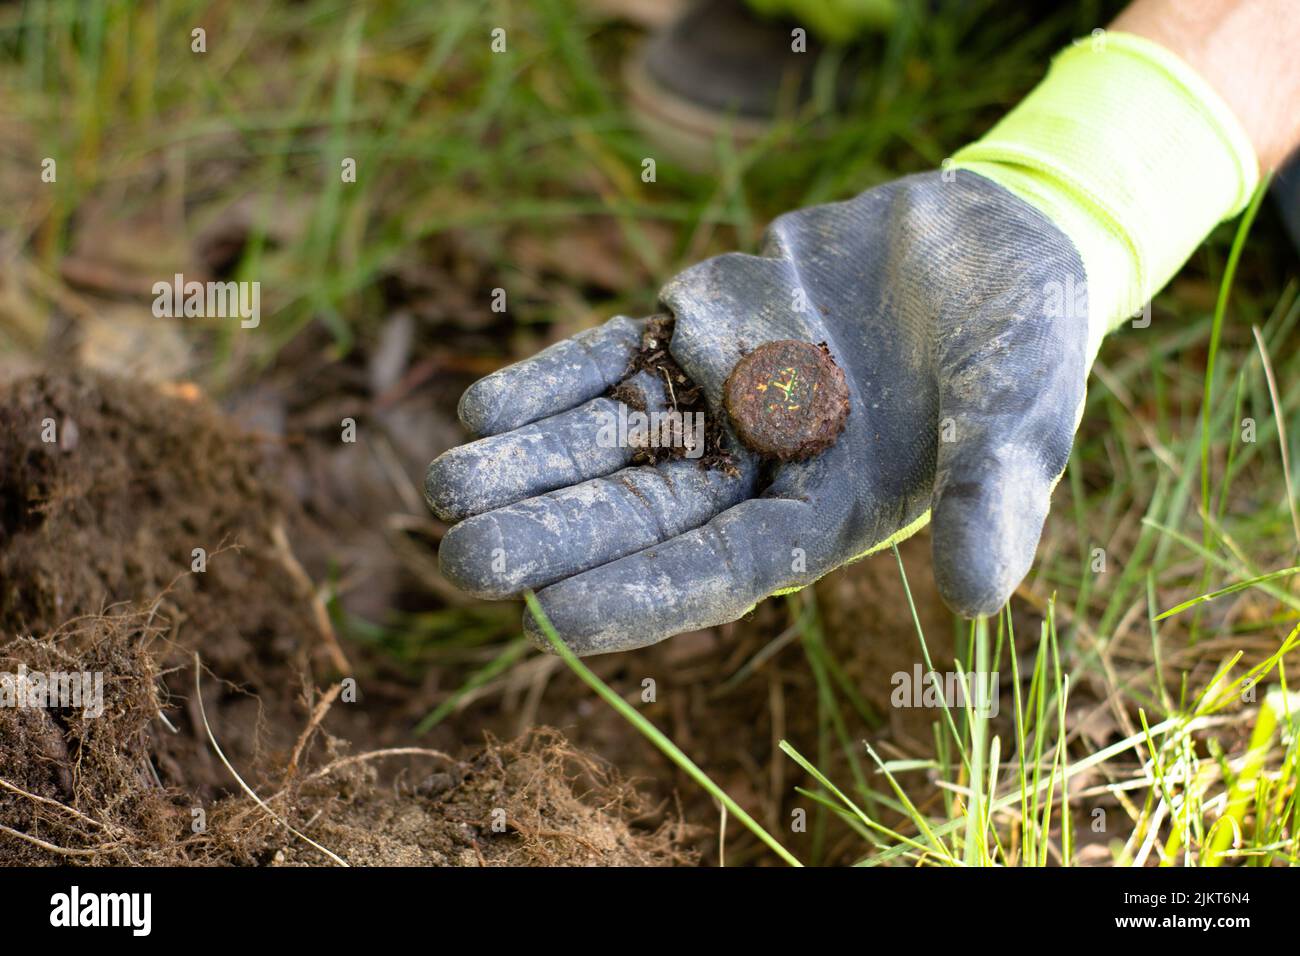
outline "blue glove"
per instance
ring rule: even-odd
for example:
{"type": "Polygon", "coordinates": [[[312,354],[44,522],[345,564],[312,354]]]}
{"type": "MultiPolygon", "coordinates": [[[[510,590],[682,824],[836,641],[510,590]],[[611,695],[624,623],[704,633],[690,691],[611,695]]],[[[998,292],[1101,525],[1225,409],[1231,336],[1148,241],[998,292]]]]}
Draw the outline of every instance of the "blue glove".
{"type": "MultiPolygon", "coordinates": [[[[967,616],[994,613],[1030,568],[1054,486],[1064,469],[1081,409],[1090,357],[1088,318],[1070,307],[1072,291],[1085,288],[1083,265],[1074,245],[1043,213],[991,180],[964,170],[907,177],[843,202],[790,213],[773,222],[760,256],[728,254],[700,263],[670,281],[659,298],[674,322],[668,349],[720,422],[735,468],[708,468],[686,457],[651,466],[632,465],[639,449],[600,440],[599,432],[620,410],[609,390],[624,379],[647,331],[646,321],[619,317],[474,383],[460,401],[460,418],[481,439],[443,453],[428,469],[425,497],[435,513],[454,524],[441,544],[440,566],[448,579],[481,598],[506,598],[531,587],[565,642],[580,655],[651,645],[674,634],[731,621],[771,594],[805,585],[835,568],[908,535],[932,518],[935,571],[941,592],[954,611],[967,616]],[[808,461],[778,463],[762,460],[736,442],[722,411],[723,384],[744,351],[781,338],[825,344],[847,378],[851,406],[845,429],[833,447],[808,461]]],[[[650,410],[672,407],[665,384],[643,371],[635,383],[650,410]]]]}
{"type": "MultiPolygon", "coordinates": [[[[441,455],[428,470],[425,495],[434,511],[458,524],[443,538],[440,559],[446,577],[478,595],[502,598],[532,587],[564,640],[579,654],[622,650],[737,618],[763,597],[795,587],[907,535],[932,518],[935,574],[945,601],[965,617],[995,612],[1031,565],[1053,488],[1063,472],[1084,400],[1086,376],[1101,340],[1169,280],[1213,226],[1245,209],[1258,181],[1258,160],[1233,112],[1190,66],[1148,39],[1112,31],[1061,52],[1044,81],[981,140],[956,153],[952,170],[904,178],[845,202],[789,213],[772,224],[761,256],[725,255],[689,268],[661,290],[661,302],[675,322],[667,348],[682,370],[701,388],[714,428],[734,448],[735,468],[706,468],[689,459],[630,468],[645,450],[601,439],[618,402],[604,393],[625,377],[650,327],[622,317],[472,385],[460,405],[463,423],[486,438],[441,455]],[[722,410],[723,385],[745,350],[785,338],[825,344],[846,376],[851,406],[845,430],[830,450],[805,461],[761,462],[733,441],[722,410]]],[[[677,406],[672,381],[640,372],[616,393],[652,410],[677,406]]]]}

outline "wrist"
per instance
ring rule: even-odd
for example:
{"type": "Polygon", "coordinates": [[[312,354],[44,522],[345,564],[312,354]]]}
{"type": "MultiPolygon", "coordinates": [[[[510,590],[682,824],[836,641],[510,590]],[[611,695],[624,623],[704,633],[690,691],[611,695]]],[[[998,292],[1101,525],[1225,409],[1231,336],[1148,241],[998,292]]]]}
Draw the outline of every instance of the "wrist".
{"type": "Polygon", "coordinates": [[[1300,38],[1294,0],[1202,0],[1193,4],[1184,0],[1136,0],[1121,12],[1110,29],[1142,36],[1164,47],[1182,59],[1223,98],[1250,138],[1262,170],[1275,170],[1300,143],[1300,71],[1296,67],[1296,44],[1300,38]]]}
{"type": "Polygon", "coordinates": [[[1086,270],[1090,348],[1093,355],[1103,335],[1139,310],[1176,272],[1216,224],[1242,211],[1258,183],[1258,164],[1249,139],[1227,105],[1191,67],[1155,42],[1124,33],[1099,33],[1059,53],[1044,81],[983,138],[956,153],[953,164],[994,180],[1047,215],[1076,245],[1086,270]]]}

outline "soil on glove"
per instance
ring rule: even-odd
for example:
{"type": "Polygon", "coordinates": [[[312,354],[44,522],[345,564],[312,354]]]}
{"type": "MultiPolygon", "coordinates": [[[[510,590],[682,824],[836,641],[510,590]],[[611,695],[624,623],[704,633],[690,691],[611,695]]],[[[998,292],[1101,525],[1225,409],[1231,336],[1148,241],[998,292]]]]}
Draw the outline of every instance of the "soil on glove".
{"type": "Polygon", "coordinates": [[[632,380],[638,373],[647,371],[664,382],[671,410],[695,420],[700,415],[704,423],[704,448],[702,454],[694,455],[694,450],[678,442],[643,446],[633,455],[632,465],[653,465],[666,461],[694,456],[702,468],[721,470],[730,475],[738,474],[733,457],[727,449],[727,438],[720,417],[709,410],[703,388],[690,378],[671,355],[669,348],[675,323],[671,316],[661,314],[650,318],[643,333],[640,349],[633,357],[624,379],[610,390],[610,397],[637,411],[647,411],[646,397],[632,380]]]}
{"type": "Polygon", "coordinates": [[[667,864],[693,861],[685,829],[601,762],[571,747],[554,730],[533,730],[506,744],[493,740],[463,759],[408,741],[374,750],[364,728],[401,723],[366,709],[367,661],[350,659],[334,635],[328,615],[291,548],[295,507],[265,468],[270,448],[227,424],[192,387],[141,385],[80,371],[30,377],[0,389],[0,669],[8,676],[82,672],[103,677],[103,714],[70,705],[0,707],[0,863],[419,864],[667,864]],[[359,674],[360,698],[344,691],[359,674]],[[247,796],[235,774],[260,797],[247,796]]]}

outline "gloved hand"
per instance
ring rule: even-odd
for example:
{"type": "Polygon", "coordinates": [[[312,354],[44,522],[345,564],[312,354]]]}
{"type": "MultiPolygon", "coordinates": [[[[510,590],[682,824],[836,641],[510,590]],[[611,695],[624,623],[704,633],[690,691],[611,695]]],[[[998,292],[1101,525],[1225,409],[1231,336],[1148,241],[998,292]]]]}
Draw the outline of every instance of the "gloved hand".
{"type": "MultiPolygon", "coordinates": [[[[618,406],[604,393],[622,379],[645,331],[643,322],[621,317],[481,380],[466,391],[459,409],[464,425],[485,438],[447,452],[429,466],[425,497],[438,516],[454,522],[439,550],[443,574],[472,594],[499,599],[532,587],[561,636],[579,655],[624,650],[734,619],[768,595],[800,585],[933,522],[934,566],[941,593],[954,611],[967,616],[996,612],[1030,567],[1054,486],[1064,469],[1083,404],[1086,376],[1102,334],[1138,305],[1154,280],[1162,285],[1216,221],[1240,208],[1254,184],[1237,140],[1224,150],[1221,115],[1210,125],[1195,75],[1175,77],[1148,42],[1123,37],[1100,84],[1088,51],[1064,53],[1044,85],[988,137],[957,156],[959,168],[904,178],[843,202],[789,213],[772,223],[761,256],[729,254],[703,262],[670,281],[659,298],[676,322],[667,348],[685,373],[704,389],[709,411],[722,418],[722,385],[744,351],[779,338],[826,344],[847,378],[851,407],[844,432],[831,448],[810,461],[763,463],[731,438],[736,473],[706,469],[688,458],[652,467],[626,467],[636,451],[598,438],[618,406]],[[1190,126],[1124,167],[1097,172],[1071,164],[1090,144],[1072,144],[1056,103],[1082,85],[1096,102],[1127,117],[1135,86],[1145,83],[1166,113],[1182,103],[1183,115],[1161,119],[1190,126]],[[1221,180],[1193,213],[1178,192],[1164,200],[1196,233],[1165,242],[1162,201],[1143,194],[1141,216],[1107,202],[1137,184],[1160,190],[1180,152],[1191,147],[1221,180]],[[1045,127],[1059,160],[1048,163],[1037,131],[1045,127]]],[[[671,401],[653,375],[638,382],[650,406],[671,401]]],[[[1154,125],[1137,116],[1122,133],[1132,137],[1154,125]]]]}

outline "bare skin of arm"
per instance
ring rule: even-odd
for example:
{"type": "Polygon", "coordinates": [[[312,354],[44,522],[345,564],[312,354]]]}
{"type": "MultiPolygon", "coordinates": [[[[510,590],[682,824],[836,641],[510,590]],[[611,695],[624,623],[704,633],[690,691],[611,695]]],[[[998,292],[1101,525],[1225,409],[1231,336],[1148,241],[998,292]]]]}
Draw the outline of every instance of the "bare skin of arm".
{"type": "Polygon", "coordinates": [[[1135,34],[1156,42],[1182,58],[1223,97],[1242,125],[1254,147],[1263,172],[1274,170],[1300,145],[1300,13],[1295,0],[1136,0],[1111,25],[1111,29],[1135,34]]]}

